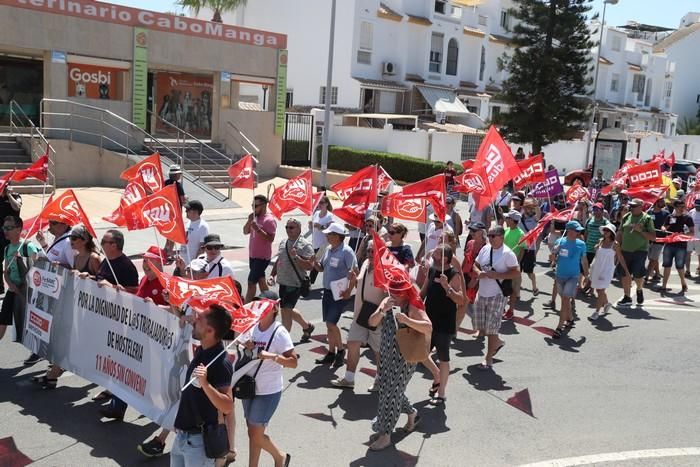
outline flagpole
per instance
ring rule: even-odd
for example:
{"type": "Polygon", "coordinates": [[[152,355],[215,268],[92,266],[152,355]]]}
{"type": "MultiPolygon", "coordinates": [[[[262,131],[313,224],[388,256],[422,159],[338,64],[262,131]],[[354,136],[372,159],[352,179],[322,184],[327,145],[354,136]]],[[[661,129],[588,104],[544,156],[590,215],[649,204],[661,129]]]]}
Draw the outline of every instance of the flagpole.
{"type": "MultiPolygon", "coordinates": [[[[220,356],[224,355],[233,344],[238,343],[239,339],[246,333],[256,325],[259,324],[256,322],[255,324],[245,331],[236,336],[234,340],[229,343],[220,353],[208,362],[205,368],[209,368],[220,356]]],[[[181,392],[183,392],[188,387],[198,378],[193,377],[182,387],[181,392]]]]}

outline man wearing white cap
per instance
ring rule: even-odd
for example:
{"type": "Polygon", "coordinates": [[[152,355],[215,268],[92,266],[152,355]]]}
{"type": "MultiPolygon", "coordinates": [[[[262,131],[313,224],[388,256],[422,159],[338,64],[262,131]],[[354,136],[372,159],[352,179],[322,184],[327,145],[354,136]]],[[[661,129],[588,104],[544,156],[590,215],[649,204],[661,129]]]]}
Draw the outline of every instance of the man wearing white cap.
{"type": "MultiPolygon", "coordinates": [[[[422,243],[417,256],[419,260],[423,258],[429,258],[431,253],[439,244],[444,232],[453,232],[453,230],[448,223],[447,223],[443,223],[435,213],[434,213],[429,216],[429,220],[431,221],[426,230],[426,234],[425,241],[422,243]]],[[[446,215],[445,220],[447,222],[450,218],[450,216],[446,215]]]]}
{"type": "Polygon", "coordinates": [[[169,167],[169,178],[165,181],[164,185],[167,186],[173,184],[177,185],[176,186],[181,205],[185,205],[187,201],[187,197],[184,191],[181,180],[182,176],[182,170],[180,166],[176,164],[174,164],[169,167]]]}
{"type": "Polygon", "coordinates": [[[340,224],[335,222],[322,232],[326,235],[329,246],[319,263],[314,256],[314,268],[320,272],[324,272],[323,277],[322,315],[327,327],[328,352],[323,358],[315,360],[317,364],[331,364],[335,367],[343,366],[345,353],[340,330],[337,324],[350,296],[351,292],[355,286],[357,270],[357,260],[354,252],[344,241],[349,232],[340,224]],[[336,289],[335,297],[332,289],[336,289]]]}

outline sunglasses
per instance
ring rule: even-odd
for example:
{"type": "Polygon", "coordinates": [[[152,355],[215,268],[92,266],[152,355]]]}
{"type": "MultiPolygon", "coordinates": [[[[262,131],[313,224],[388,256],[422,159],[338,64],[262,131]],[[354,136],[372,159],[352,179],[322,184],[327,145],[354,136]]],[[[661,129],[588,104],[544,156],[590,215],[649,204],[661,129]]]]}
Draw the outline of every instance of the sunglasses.
{"type": "Polygon", "coordinates": [[[115,241],[111,240],[102,240],[101,243],[101,245],[110,244],[112,244],[117,243],[115,241]]]}
{"type": "Polygon", "coordinates": [[[493,234],[488,234],[488,238],[492,238],[501,237],[501,235],[493,234]]]}
{"type": "Polygon", "coordinates": [[[387,233],[390,235],[394,235],[398,233],[400,233],[394,230],[389,230],[387,233]]]}
{"type": "Polygon", "coordinates": [[[72,240],[78,240],[83,238],[77,235],[71,235],[68,237],[72,240]]]}
{"type": "Polygon", "coordinates": [[[261,206],[265,206],[264,205],[263,203],[255,204],[255,202],[252,206],[256,208],[261,206]]]}
{"type": "Polygon", "coordinates": [[[19,227],[16,226],[4,226],[2,227],[3,231],[10,231],[15,229],[19,227]]]}
{"type": "Polygon", "coordinates": [[[223,247],[216,245],[208,245],[210,246],[206,246],[205,249],[210,251],[215,250],[219,250],[223,247]]]}
{"type": "Polygon", "coordinates": [[[292,230],[296,228],[296,225],[287,225],[284,227],[288,230],[292,230]]]}

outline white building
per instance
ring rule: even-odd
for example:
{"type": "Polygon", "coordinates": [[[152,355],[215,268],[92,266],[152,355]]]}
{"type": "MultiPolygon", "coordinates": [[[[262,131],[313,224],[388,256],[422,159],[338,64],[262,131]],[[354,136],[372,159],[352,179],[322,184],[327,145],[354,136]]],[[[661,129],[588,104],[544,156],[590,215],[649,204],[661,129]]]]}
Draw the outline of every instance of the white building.
{"type": "MultiPolygon", "coordinates": [[[[499,90],[506,74],[498,69],[498,60],[508,49],[511,20],[506,11],[513,6],[511,0],[341,0],[337,2],[335,37],[332,103],[336,108],[357,109],[371,113],[423,114],[445,118],[449,121],[480,127],[496,113],[506,109],[492,98],[499,90]]],[[[287,35],[289,54],[288,77],[288,107],[313,107],[324,103],[330,15],[330,2],[326,0],[255,0],[224,16],[224,23],[279,31],[287,35]]],[[[203,10],[199,17],[208,17],[211,13],[203,10]]],[[[241,92],[257,95],[252,88],[241,92]]]]}
{"type": "Polygon", "coordinates": [[[679,120],[688,119],[695,119],[700,105],[700,66],[697,61],[700,54],[700,13],[688,13],[682,19],[678,30],[654,45],[654,53],[665,53],[671,61],[676,62],[676,70],[671,97],[671,105],[674,113],[678,114],[679,120]]]}
{"type": "MultiPolygon", "coordinates": [[[[652,131],[668,136],[675,134],[677,118],[671,97],[677,92],[674,80],[678,78],[675,61],[662,51],[658,51],[654,48],[652,38],[645,34],[638,34],[638,27],[630,25],[624,28],[611,27],[606,25],[604,29],[599,64],[599,72],[595,95],[598,105],[596,120],[598,128],[617,127],[629,132],[638,131],[652,131]]],[[[598,38],[600,23],[595,21],[591,26],[596,43],[598,38]]],[[[597,54],[597,46],[592,53],[597,54]]]]}

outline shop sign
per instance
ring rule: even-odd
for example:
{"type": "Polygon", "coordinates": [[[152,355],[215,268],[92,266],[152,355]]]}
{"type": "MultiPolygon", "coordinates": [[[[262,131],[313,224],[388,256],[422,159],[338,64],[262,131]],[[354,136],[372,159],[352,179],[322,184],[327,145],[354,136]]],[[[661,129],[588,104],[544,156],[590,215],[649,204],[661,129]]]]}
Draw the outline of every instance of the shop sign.
{"type": "Polygon", "coordinates": [[[278,62],[276,86],[275,124],[275,133],[279,136],[283,135],[285,122],[286,100],[287,63],[288,61],[288,50],[278,50],[278,62]]]}
{"type": "Polygon", "coordinates": [[[134,124],[143,129],[146,129],[148,98],[148,31],[142,28],[134,28],[134,37],[133,68],[132,109],[132,120],[134,124]]]}
{"type": "Polygon", "coordinates": [[[68,97],[83,97],[95,99],[120,99],[120,90],[122,74],[122,70],[114,68],[74,63],[68,64],[68,97]]]}

